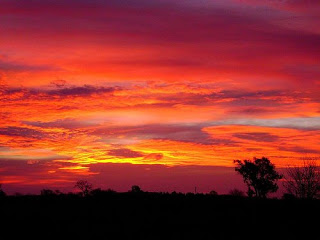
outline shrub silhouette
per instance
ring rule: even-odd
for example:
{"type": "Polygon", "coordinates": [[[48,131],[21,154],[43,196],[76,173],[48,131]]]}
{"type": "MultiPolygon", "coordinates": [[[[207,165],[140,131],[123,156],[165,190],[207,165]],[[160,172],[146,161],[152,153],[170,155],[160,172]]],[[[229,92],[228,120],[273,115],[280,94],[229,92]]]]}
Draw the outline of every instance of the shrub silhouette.
{"type": "Polygon", "coordinates": [[[2,187],[2,184],[0,184],[0,198],[3,197],[7,196],[5,195],[7,194],[3,191],[2,187]]]}
{"type": "Polygon", "coordinates": [[[243,179],[246,184],[248,188],[248,192],[247,193],[249,197],[253,197],[252,196],[260,198],[266,198],[267,194],[275,192],[278,190],[278,186],[276,182],[280,179],[282,179],[282,175],[281,175],[275,170],[275,166],[270,162],[268,158],[263,157],[260,159],[254,157],[253,161],[247,160],[242,161],[238,160],[235,160],[236,165],[235,171],[242,175],[243,179]]]}
{"type": "Polygon", "coordinates": [[[43,196],[54,196],[59,195],[62,193],[58,190],[56,190],[54,191],[50,189],[43,189],[40,191],[40,195],[43,196]]]}
{"type": "Polygon", "coordinates": [[[229,191],[229,195],[237,197],[244,197],[245,195],[246,194],[242,191],[238,189],[233,189],[229,191]]]}
{"type": "Polygon", "coordinates": [[[55,195],[54,191],[49,189],[42,189],[40,193],[41,196],[50,196],[55,195]]]}
{"type": "Polygon", "coordinates": [[[94,196],[95,197],[101,197],[113,195],[117,192],[111,189],[103,190],[101,188],[97,188],[92,190],[91,189],[90,195],[94,196]]]}
{"type": "Polygon", "coordinates": [[[139,193],[143,192],[139,186],[138,185],[134,185],[131,187],[131,191],[129,192],[135,193],[139,193]]]}
{"type": "Polygon", "coordinates": [[[218,193],[214,190],[212,190],[208,193],[213,196],[218,196],[218,193]]]}

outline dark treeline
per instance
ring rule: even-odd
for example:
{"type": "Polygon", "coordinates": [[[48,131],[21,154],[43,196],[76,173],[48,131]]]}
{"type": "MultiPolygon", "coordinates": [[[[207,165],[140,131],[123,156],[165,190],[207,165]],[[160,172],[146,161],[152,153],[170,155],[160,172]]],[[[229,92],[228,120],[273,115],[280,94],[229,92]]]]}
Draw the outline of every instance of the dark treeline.
{"type": "Polygon", "coordinates": [[[228,195],[167,193],[133,192],[118,193],[113,191],[106,191],[100,190],[86,196],[79,194],[52,194],[12,196],[2,197],[0,201],[1,222],[1,234],[8,234],[10,238],[31,236],[44,238],[51,237],[58,238],[62,236],[74,239],[85,237],[89,239],[243,239],[303,239],[314,234],[318,223],[314,218],[320,215],[320,200],[294,199],[261,199],[228,195]]]}
{"type": "Polygon", "coordinates": [[[290,179],[277,173],[274,167],[267,158],[250,161],[237,161],[235,170],[241,174],[248,188],[247,194],[235,189],[230,191],[229,195],[219,195],[214,190],[207,194],[197,193],[183,193],[147,192],[135,185],[127,192],[120,193],[110,189],[106,190],[96,188],[86,180],[79,180],[74,186],[79,192],[63,193],[57,190],[43,189],[40,195],[19,195],[7,196],[4,192],[0,191],[1,234],[8,239],[32,237],[32,238],[55,239],[65,238],[76,239],[80,238],[95,239],[290,239],[311,239],[317,233],[318,217],[320,213],[320,200],[316,199],[319,183],[318,178],[313,177],[319,175],[314,166],[309,164],[299,168],[294,168],[289,171],[290,179]],[[277,191],[277,181],[283,178],[288,186],[288,192],[280,199],[273,199],[267,198],[267,194],[277,191]]]}

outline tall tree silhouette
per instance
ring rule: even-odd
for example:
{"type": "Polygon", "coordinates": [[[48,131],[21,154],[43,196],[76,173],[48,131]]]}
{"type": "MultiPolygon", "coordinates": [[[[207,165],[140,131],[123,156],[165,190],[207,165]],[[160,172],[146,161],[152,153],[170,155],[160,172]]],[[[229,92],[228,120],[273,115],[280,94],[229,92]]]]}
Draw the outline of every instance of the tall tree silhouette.
{"type": "Polygon", "coordinates": [[[304,162],[303,166],[299,167],[289,167],[287,170],[284,183],[283,184],[286,189],[289,193],[294,195],[299,198],[304,198],[311,199],[317,197],[320,190],[320,177],[319,166],[313,161],[309,162],[304,162]]]}
{"type": "Polygon", "coordinates": [[[254,196],[260,198],[266,198],[268,193],[276,192],[278,189],[277,181],[282,178],[282,175],[277,172],[274,165],[270,162],[268,158],[262,157],[261,159],[257,158],[254,158],[253,161],[247,160],[242,161],[240,160],[236,160],[234,161],[236,165],[235,171],[242,175],[243,179],[246,184],[248,188],[248,196],[254,196]]]}

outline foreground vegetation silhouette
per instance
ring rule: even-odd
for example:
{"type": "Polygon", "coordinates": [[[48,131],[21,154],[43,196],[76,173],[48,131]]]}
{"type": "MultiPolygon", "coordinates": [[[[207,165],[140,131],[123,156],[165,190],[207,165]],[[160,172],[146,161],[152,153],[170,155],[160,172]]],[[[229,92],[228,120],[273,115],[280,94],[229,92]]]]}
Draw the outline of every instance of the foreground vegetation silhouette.
{"type": "Polygon", "coordinates": [[[146,192],[137,185],[133,185],[129,191],[120,193],[110,189],[106,190],[94,188],[92,184],[85,180],[80,180],[74,185],[80,192],[63,193],[57,190],[43,189],[40,195],[19,195],[9,196],[0,188],[1,234],[9,239],[28,237],[58,239],[67,237],[72,239],[197,239],[311,239],[316,232],[318,222],[312,219],[320,213],[320,200],[314,199],[291,197],[286,196],[282,199],[266,198],[267,193],[277,190],[276,181],[282,176],[277,173],[268,159],[254,159],[249,166],[247,162],[237,162],[235,170],[241,174],[255,192],[247,197],[241,190],[233,189],[226,195],[220,195],[214,190],[207,194],[198,193],[156,192],[146,192]],[[261,168],[255,176],[252,172],[254,168],[251,164],[261,168]],[[262,173],[263,168],[266,172],[262,173]]]}
{"type": "Polygon", "coordinates": [[[289,194],[293,195],[296,197],[306,199],[311,199],[315,198],[319,196],[320,188],[320,173],[319,168],[315,162],[311,161],[307,162],[305,161],[302,166],[298,166],[287,168],[286,181],[284,181],[284,186],[289,194]]]}
{"type": "Polygon", "coordinates": [[[274,166],[268,158],[263,157],[260,159],[255,157],[253,161],[247,160],[242,161],[238,160],[234,161],[237,165],[235,169],[237,172],[241,174],[248,188],[247,194],[250,197],[254,196],[260,198],[266,198],[268,193],[275,193],[278,189],[277,181],[284,177],[276,171],[274,166]]]}

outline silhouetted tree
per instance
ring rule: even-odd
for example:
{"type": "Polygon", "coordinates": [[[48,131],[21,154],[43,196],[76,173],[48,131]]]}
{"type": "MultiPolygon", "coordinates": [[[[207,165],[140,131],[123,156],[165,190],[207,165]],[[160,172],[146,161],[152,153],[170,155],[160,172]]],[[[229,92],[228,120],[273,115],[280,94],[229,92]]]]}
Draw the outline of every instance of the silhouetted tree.
{"type": "Polygon", "coordinates": [[[238,189],[233,189],[229,191],[229,195],[237,197],[244,197],[245,195],[246,194],[242,191],[238,189]]]}
{"type": "Polygon", "coordinates": [[[254,158],[253,161],[247,160],[242,161],[238,160],[235,160],[236,165],[235,171],[242,175],[243,179],[246,184],[248,188],[248,192],[247,193],[249,197],[254,196],[260,198],[266,198],[267,194],[275,192],[278,190],[278,186],[276,182],[280,179],[282,179],[282,175],[277,172],[274,165],[270,162],[268,158],[262,157],[261,159],[257,158],[254,158]]]}
{"type": "Polygon", "coordinates": [[[143,192],[139,186],[135,185],[134,184],[131,188],[131,192],[134,193],[138,193],[143,192]]]}
{"type": "Polygon", "coordinates": [[[6,194],[2,188],[2,184],[0,184],[0,198],[3,197],[7,196],[6,195],[6,194]]]}
{"type": "Polygon", "coordinates": [[[319,168],[315,162],[312,161],[308,162],[304,162],[303,166],[299,167],[289,167],[286,172],[285,176],[285,180],[283,184],[289,194],[292,194],[298,198],[312,199],[316,197],[320,190],[320,175],[319,168]]]}
{"type": "Polygon", "coordinates": [[[77,188],[82,191],[82,195],[84,196],[88,196],[93,188],[93,185],[87,181],[85,180],[81,180],[77,181],[74,187],[77,188]]]}

